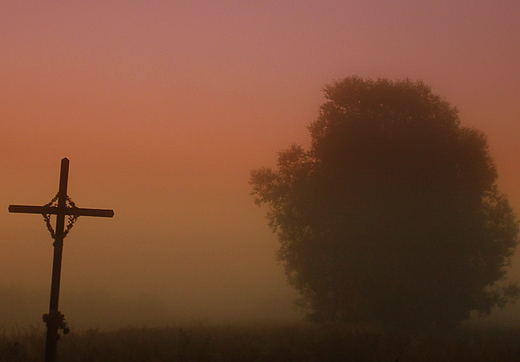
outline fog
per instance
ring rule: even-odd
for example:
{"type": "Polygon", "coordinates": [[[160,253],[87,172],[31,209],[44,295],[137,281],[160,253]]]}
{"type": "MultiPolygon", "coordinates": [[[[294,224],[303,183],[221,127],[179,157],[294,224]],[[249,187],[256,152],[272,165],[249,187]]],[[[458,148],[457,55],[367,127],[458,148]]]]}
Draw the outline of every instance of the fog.
{"type": "MultiPolygon", "coordinates": [[[[507,194],[514,209],[520,211],[520,107],[518,102],[520,5],[512,2],[498,4],[402,1],[398,4],[377,2],[306,2],[168,2],[61,3],[5,2],[0,5],[0,41],[3,51],[0,60],[0,211],[0,279],[0,326],[43,325],[40,316],[48,310],[52,257],[52,240],[41,215],[8,214],[9,204],[45,205],[58,191],[60,158],[70,158],[69,195],[78,207],[114,209],[113,219],[80,217],[64,241],[60,307],[71,326],[113,328],[128,325],[162,325],[187,322],[293,321],[301,319],[292,307],[296,294],[287,284],[283,268],[276,260],[277,242],[264,217],[266,209],[255,206],[248,181],[250,169],[276,165],[276,152],[296,142],[307,147],[310,140],[306,128],[318,115],[323,85],[347,76],[421,79],[458,108],[463,125],[478,128],[489,136],[490,151],[498,166],[500,190],[507,194]]],[[[520,308],[512,306],[485,319],[486,323],[520,324],[520,308]]],[[[520,260],[517,252],[510,273],[514,280],[520,280],[520,260]]]]}
{"type": "MultiPolygon", "coordinates": [[[[90,217],[80,217],[64,240],[60,308],[71,325],[114,327],[128,325],[158,325],[179,322],[232,322],[286,320],[294,320],[299,317],[291,307],[295,294],[286,284],[283,268],[276,261],[277,240],[267,226],[263,215],[264,211],[255,206],[248,192],[247,182],[241,187],[237,187],[242,195],[215,189],[216,198],[202,191],[183,196],[186,190],[170,191],[180,196],[170,198],[167,191],[160,196],[175,200],[170,209],[157,195],[147,202],[134,203],[130,197],[123,201],[125,192],[118,189],[117,185],[103,187],[98,181],[102,195],[110,188],[111,192],[105,198],[93,197],[101,208],[113,207],[115,214],[114,219],[101,219],[90,217]]],[[[10,214],[9,253],[4,253],[3,276],[10,275],[1,287],[6,310],[12,311],[3,323],[13,324],[39,323],[41,315],[48,307],[52,257],[52,240],[41,215],[21,214],[10,214]]],[[[71,159],[69,194],[79,207],[93,207],[74,196],[78,192],[74,182],[78,178],[74,163],[71,159]]],[[[55,164],[53,176],[41,178],[55,179],[57,186],[58,168],[55,164]]],[[[136,192],[132,195],[138,200],[144,200],[146,196],[136,192]]],[[[94,194],[93,186],[85,185],[89,194],[94,194]]],[[[29,203],[28,197],[20,195],[22,203],[29,203]]],[[[152,183],[151,188],[157,191],[157,184],[152,183]]],[[[95,180],[95,174],[87,179],[95,180]]],[[[35,200],[44,200],[40,195],[35,200]]]]}

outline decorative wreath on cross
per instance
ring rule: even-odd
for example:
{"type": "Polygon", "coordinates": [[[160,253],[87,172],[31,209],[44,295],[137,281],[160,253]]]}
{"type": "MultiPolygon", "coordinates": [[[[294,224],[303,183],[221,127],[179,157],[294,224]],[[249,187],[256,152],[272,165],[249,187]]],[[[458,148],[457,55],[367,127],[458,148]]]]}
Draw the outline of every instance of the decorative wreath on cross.
{"type": "MultiPolygon", "coordinates": [[[[65,238],[69,232],[73,225],[79,217],[79,215],[68,215],[68,220],[67,225],[63,233],[63,238],[65,238]]],[[[52,238],[56,240],[56,233],[53,228],[51,224],[51,219],[50,221],[51,214],[42,214],[48,230],[52,238]]],[[[46,207],[50,207],[57,206],[57,202],[59,195],[59,191],[52,200],[48,203],[43,206],[46,207]]],[[[66,198],[66,205],[72,208],[78,208],[68,195],[66,198]]]]}

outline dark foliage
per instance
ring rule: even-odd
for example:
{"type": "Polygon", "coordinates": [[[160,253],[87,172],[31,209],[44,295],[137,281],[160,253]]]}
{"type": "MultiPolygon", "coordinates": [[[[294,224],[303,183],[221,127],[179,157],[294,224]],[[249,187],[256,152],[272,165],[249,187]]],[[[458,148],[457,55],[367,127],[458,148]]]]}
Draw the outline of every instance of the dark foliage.
{"type": "Polygon", "coordinates": [[[326,102],[321,106],[319,118],[309,126],[312,144],[308,151],[297,145],[279,152],[278,169],[263,168],[252,171],[250,182],[253,186],[257,204],[267,203],[269,224],[278,235],[281,245],[278,257],[285,267],[289,282],[302,295],[301,304],[310,319],[320,322],[374,323],[378,325],[403,328],[448,327],[468,318],[472,310],[486,315],[496,306],[502,307],[520,294],[515,284],[506,284],[506,270],[517,243],[518,223],[506,197],[496,187],[497,172],[489,151],[485,135],[477,130],[461,126],[457,110],[421,82],[360,79],[351,77],[325,87],[326,102]]]}
{"type": "MultiPolygon", "coordinates": [[[[406,333],[384,333],[375,331],[344,328],[340,326],[280,325],[225,325],[217,326],[201,325],[197,326],[150,328],[125,328],[115,331],[88,330],[81,332],[74,330],[60,341],[58,347],[58,361],[77,362],[106,362],[110,361],[139,362],[162,362],[166,361],[185,362],[195,361],[200,362],[272,362],[397,361],[441,362],[446,361],[469,362],[516,362],[520,360],[519,329],[463,329],[446,333],[436,333],[413,336],[406,333]]],[[[45,340],[43,331],[31,329],[0,333],[0,361],[17,362],[42,361],[45,340]]]]}

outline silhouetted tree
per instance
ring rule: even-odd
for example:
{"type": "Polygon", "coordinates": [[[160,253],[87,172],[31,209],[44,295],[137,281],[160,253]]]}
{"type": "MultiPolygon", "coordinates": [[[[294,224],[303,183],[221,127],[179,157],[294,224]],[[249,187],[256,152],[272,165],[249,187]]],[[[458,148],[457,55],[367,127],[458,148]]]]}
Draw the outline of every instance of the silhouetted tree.
{"type": "Polygon", "coordinates": [[[309,126],[312,142],[309,151],[295,144],[279,153],[278,169],[263,168],[252,171],[250,181],[258,205],[264,203],[269,206],[267,217],[281,244],[278,257],[285,267],[289,282],[301,295],[301,304],[310,319],[319,322],[367,322],[389,327],[418,328],[429,326],[447,327],[469,318],[471,310],[488,315],[494,306],[502,307],[519,296],[519,287],[506,281],[506,270],[517,243],[518,223],[506,197],[496,187],[497,172],[489,152],[485,135],[477,130],[461,126],[457,110],[422,82],[361,79],[357,77],[349,77],[325,87],[326,102],[321,105],[319,118],[309,126]]]}

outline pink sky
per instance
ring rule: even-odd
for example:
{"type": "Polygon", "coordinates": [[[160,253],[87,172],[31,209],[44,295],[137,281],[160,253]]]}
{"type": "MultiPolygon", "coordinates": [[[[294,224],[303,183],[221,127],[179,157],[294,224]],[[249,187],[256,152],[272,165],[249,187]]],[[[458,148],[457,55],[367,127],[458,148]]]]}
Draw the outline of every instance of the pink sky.
{"type": "MultiPolygon", "coordinates": [[[[41,217],[7,214],[8,204],[46,204],[57,191],[60,158],[67,157],[71,160],[69,195],[81,207],[114,208],[116,215],[111,221],[82,217],[65,241],[61,306],[67,311],[67,293],[95,288],[119,294],[147,294],[178,307],[195,306],[187,315],[249,313],[264,307],[265,317],[276,317],[290,309],[291,297],[282,268],[275,263],[276,239],[267,227],[263,209],[257,209],[249,192],[249,170],[275,164],[277,151],[295,143],[309,144],[306,126],[316,118],[324,84],[355,74],[364,77],[410,78],[424,80],[460,110],[462,123],[485,131],[500,174],[499,184],[516,210],[520,210],[520,66],[520,3],[516,1],[397,1],[197,1],[169,1],[106,1],[2,2],[0,6],[0,125],[0,169],[3,175],[0,190],[0,204],[6,207],[0,219],[0,285],[19,284],[47,290],[50,279],[52,244],[41,217]]],[[[512,274],[520,281],[520,259],[515,257],[512,274]]]]}

